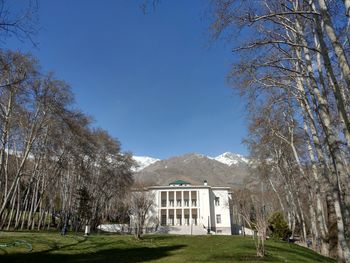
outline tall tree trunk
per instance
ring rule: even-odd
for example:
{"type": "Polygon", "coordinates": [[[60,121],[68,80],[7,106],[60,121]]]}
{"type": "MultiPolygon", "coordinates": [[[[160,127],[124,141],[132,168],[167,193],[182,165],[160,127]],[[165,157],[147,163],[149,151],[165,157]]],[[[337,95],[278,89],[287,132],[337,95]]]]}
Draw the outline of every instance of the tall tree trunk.
{"type": "Polygon", "coordinates": [[[346,56],[343,48],[335,32],[333,24],[327,8],[326,2],[323,0],[318,0],[319,6],[320,6],[320,10],[324,24],[325,31],[327,35],[330,40],[334,50],[334,52],[338,60],[339,67],[341,70],[344,78],[347,84],[349,91],[350,89],[350,70],[349,63],[346,56]]]}
{"type": "Polygon", "coordinates": [[[318,170],[316,166],[316,161],[314,153],[311,144],[311,140],[308,131],[307,122],[308,121],[304,120],[304,132],[305,132],[308,151],[309,156],[311,161],[311,168],[314,179],[314,189],[316,201],[316,212],[317,224],[320,230],[322,240],[320,250],[328,256],[328,252],[325,252],[327,245],[325,244],[327,240],[326,236],[328,231],[325,227],[325,221],[322,201],[320,189],[320,181],[318,173],[318,170]]]}
{"type": "MultiPolygon", "coordinates": [[[[344,101],[343,93],[334,72],[329,55],[328,49],[323,37],[322,25],[318,16],[315,17],[316,25],[316,34],[314,39],[316,47],[320,47],[321,53],[323,58],[325,69],[327,70],[331,85],[330,85],[335,99],[337,104],[337,108],[344,126],[344,135],[348,145],[350,148],[350,123],[348,113],[347,113],[344,101]]],[[[319,54],[316,55],[317,61],[317,66],[320,80],[322,85],[325,87],[325,84],[323,79],[323,75],[320,58],[319,54]]],[[[350,86],[347,87],[350,88],[350,86]]]]}
{"type": "MultiPolygon", "coordinates": [[[[8,179],[7,172],[5,169],[5,155],[9,156],[9,152],[6,153],[5,151],[7,147],[8,140],[10,131],[10,119],[12,114],[13,106],[13,102],[15,94],[15,90],[12,88],[10,91],[9,97],[3,122],[2,132],[1,139],[2,144],[0,150],[0,181],[2,181],[2,177],[4,176],[4,180],[3,198],[4,200],[7,195],[8,187],[8,179]]],[[[1,219],[1,215],[0,213],[0,217],[1,219]]]]}
{"type": "Polygon", "coordinates": [[[20,209],[21,211],[21,188],[20,184],[19,184],[17,192],[18,193],[17,198],[17,206],[16,211],[15,222],[14,229],[17,230],[19,225],[21,212],[20,209]]]}
{"type": "Polygon", "coordinates": [[[328,215],[329,235],[328,237],[329,241],[329,256],[333,258],[337,258],[338,256],[338,244],[337,225],[337,216],[335,212],[333,198],[330,193],[326,195],[326,200],[328,215]]]}
{"type": "Polygon", "coordinates": [[[305,60],[310,78],[309,80],[310,84],[309,86],[311,95],[316,97],[318,102],[317,107],[317,112],[325,134],[327,143],[330,151],[330,155],[333,161],[334,172],[332,176],[333,187],[332,190],[334,200],[335,208],[337,215],[338,239],[343,250],[346,263],[350,263],[350,250],[345,238],[345,234],[344,219],[345,212],[340,203],[340,195],[338,187],[339,174],[346,174],[346,170],[342,161],[342,152],[340,148],[341,142],[336,135],[337,134],[333,128],[331,122],[331,118],[329,114],[328,104],[326,100],[324,99],[317,86],[317,83],[313,75],[313,70],[308,48],[304,48],[305,60]]]}
{"type": "Polygon", "coordinates": [[[345,7],[346,10],[345,11],[346,16],[350,17],[350,0],[343,0],[345,7]]]}
{"type": "Polygon", "coordinates": [[[35,215],[34,207],[35,203],[35,198],[37,191],[37,187],[38,183],[36,180],[35,184],[35,188],[34,186],[32,193],[31,202],[28,215],[27,229],[29,230],[32,223],[33,218],[33,214],[35,215]]]}
{"type": "Polygon", "coordinates": [[[279,203],[283,212],[285,211],[284,205],[280,196],[280,195],[276,189],[271,179],[272,178],[268,178],[270,184],[277,197],[279,201],[279,203]]]}
{"type": "MultiPolygon", "coordinates": [[[[8,219],[8,224],[6,230],[9,230],[12,222],[14,210],[16,201],[17,194],[18,193],[14,192],[10,201],[10,207],[11,207],[8,219]]],[[[17,181],[16,188],[14,189],[18,189],[18,179],[17,181]]]]}

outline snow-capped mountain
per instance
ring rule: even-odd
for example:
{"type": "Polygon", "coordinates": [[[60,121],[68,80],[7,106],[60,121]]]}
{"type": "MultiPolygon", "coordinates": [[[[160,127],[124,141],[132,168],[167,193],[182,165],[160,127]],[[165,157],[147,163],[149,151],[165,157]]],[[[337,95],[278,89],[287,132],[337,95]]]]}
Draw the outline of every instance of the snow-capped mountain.
{"type": "MultiPolygon", "coordinates": [[[[229,152],[226,152],[222,154],[215,157],[206,156],[201,154],[193,154],[199,158],[208,158],[212,160],[215,160],[228,166],[243,164],[248,164],[249,160],[242,155],[229,152]]],[[[156,162],[160,161],[162,160],[156,158],[145,156],[133,156],[134,160],[136,161],[137,165],[134,169],[135,172],[138,172],[155,163],[156,162]]],[[[186,160],[183,161],[186,162],[186,160]]]]}
{"type": "Polygon", "coordinates": [[[140,171],[152,164],[158,161],[160,161],[161,160],[156,158],[145,156],[133,156],[133,158],[136,162],[137,166],[136,168],[135,166],[133,170],[136,172],[140,171]]]}
{"type": "Polygon", "coordinates": [[[248,164],[249,160],[242,155],[229,152],[226,152],[216,157],[212,157],[210,158],[225,164],[229,166],[243,163],[248,164]]]}
{"type": "Polygon", "coordinates": [[[202,184],[205,179],[212,186],[229,186],[235,188],[239,188],[257,181],[249,172],[248,159],[240,155],[231,153],[225,153],[215,157],[211,157],[196,153],[189,153],[183,155],[171,157],[163,160],[159,160],[144,168],[139,170],[134,175],[136,181],[139,180],[155,185],[166,185],[170,182],[180,179],[191,183],[192,184],[202,184]]]}

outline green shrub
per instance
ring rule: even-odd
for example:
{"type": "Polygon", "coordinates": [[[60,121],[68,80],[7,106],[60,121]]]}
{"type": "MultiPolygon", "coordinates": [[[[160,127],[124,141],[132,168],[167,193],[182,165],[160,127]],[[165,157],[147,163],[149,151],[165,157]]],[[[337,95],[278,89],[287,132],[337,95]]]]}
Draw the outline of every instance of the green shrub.
{"type": "Polygon", "coordinates": [[[268,220],[269,226],[268,225],[270,232],[271,230],[271,236],[275,238],[287,239],[290,236],[291,232],[289,229],[287,222],[284,219],[283,213],[279,211],[274,213],[273,213],[268,220]]]}

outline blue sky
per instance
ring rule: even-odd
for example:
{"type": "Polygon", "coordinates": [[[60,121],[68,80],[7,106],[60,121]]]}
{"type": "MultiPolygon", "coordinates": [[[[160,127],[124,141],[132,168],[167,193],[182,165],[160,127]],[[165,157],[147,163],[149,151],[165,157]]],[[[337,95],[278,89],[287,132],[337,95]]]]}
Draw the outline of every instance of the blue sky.
{"type": "Polygon", "coordinates": [[[6,47],[32,53],[40,60],[43,70],[55,72],[56,76],[70,84],[75,95],[77,106],[95,119],[94,125],[102,128],[121,141],[123,150],[132,152],[136,155],[145,155],[162,158],[193,152],[214,156],[226,151],[247,154],[247,149],[240,143],[246,134],[244,111],[244,102],[227,84],[225,78],[234,59],[229,44],[222,42],[211,43],[208,31],[207,8],[207,1],[161,1],[155,12],[144,14],[140,9],[141,0],[98,0],[60,0],[39,0],[39,18],[40,32],[35,39],[39,44],[38,49],[11,39],[6,47]]]}

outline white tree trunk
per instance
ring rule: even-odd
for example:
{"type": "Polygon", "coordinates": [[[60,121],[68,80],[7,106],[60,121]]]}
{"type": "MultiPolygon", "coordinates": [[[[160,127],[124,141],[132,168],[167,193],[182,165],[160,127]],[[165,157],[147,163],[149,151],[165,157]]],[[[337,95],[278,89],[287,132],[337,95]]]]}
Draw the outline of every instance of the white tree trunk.
{"type": "MultiPolygon", "coordinates": [[[[344,50],[342,46],[339,42],[339,40],[335,32],[331,19],[330,15],[329,15],[326,3],[324,0],[318,0],[323,21],[324,21],[324,25],[325,31],[329,38],[332,44],[334,51],[335,54],[338,60],[339,66],[341,70],[348,87],[349,90],[350,88],[350,70],[349,63],[345,54],[344,50]]],[[[348,1],[346,1],[346,5],[348,5],[348,1]]],[[[347,14],[349,10],[347,8],[347,14]]]]}

